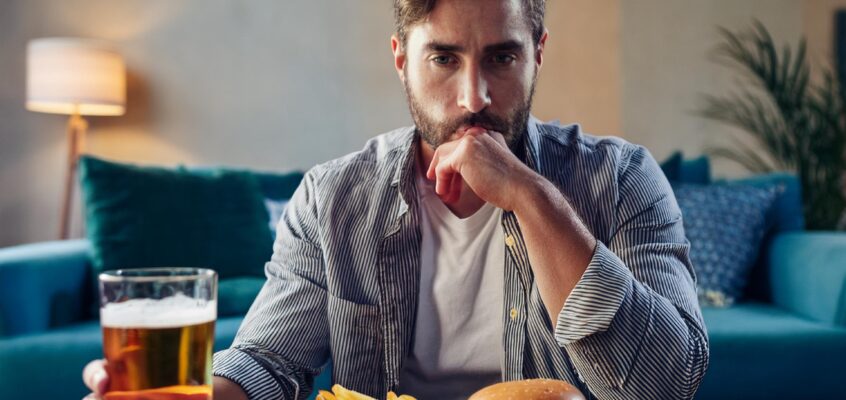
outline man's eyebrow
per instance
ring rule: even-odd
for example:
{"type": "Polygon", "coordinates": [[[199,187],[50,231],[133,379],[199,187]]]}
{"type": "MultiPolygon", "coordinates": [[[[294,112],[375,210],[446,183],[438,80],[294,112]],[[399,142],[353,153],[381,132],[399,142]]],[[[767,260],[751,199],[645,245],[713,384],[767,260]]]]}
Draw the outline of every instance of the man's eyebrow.
{"type": "Polygon", "coordinates": [[[521,42],[516,40],[509,40],[504,42],[488,45],[484,47],[484,52],[489,53],[505,51],[518,51],[523,49],[525,45],[521,42]]]}
{"type": "MultiPolygon", "coordinates": [[[[521,42],[516,40],[508,40],[503,42],[488,45],[484,47],[484,52],[488,53],[504,51],[518,51],[523,49],[525,45],[521,42]]],[[[464,51],[464,47],[458,45],[432,41],[427,43],[425,46],[426,50],[437,52],[452,52],[459,53],[464,51]]]]}
{"type": "Polygon", "coordinates": [[[460,52],[465,49],[459,45],[436,42],[428,42],[425,46],[426,50],[437,52],[460,52]]]}

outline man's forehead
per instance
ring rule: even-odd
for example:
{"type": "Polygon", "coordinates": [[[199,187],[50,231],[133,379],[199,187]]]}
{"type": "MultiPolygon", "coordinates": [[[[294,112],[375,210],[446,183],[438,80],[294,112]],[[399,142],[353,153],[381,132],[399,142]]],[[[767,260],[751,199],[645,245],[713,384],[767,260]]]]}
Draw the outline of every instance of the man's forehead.
{"type": "Polygon", "coordinates": [[[454,47],[459,51],[471,49],[488,50],[492,47],[512,47],[525,46],[531,37],[531,29],[523,13],[522,0],[439,0],[429,15],[421,21],[410,27],[408,34],[409,44],[431,50],[433,45],[454,47]]]}

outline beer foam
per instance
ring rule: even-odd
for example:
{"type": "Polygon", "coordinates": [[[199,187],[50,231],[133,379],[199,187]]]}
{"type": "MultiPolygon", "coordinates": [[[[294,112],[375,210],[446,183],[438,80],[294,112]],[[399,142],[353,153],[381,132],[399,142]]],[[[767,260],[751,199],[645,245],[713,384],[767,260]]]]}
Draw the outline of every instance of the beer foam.
{"type": "Polygon", "coordinates": [[[162,328],[195,325],[215,320],[217,315],[217,301],[208,301],[191,298],[181,293],[164,299],[135,299],[117,303],[110,303],[100,309],[100,318],[102,327],[119,328],[162,328]]]}

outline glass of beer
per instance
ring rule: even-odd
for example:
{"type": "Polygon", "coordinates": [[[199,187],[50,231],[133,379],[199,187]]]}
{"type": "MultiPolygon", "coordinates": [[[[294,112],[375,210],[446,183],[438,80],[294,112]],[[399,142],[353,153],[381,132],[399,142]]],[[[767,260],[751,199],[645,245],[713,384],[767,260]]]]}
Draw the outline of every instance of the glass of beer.
{"type": "Polygon", "coordinates": [[[110,380],[108,392],[103,396],[107,400],[149,399],[154,400],[180,399],[203,400],[212,399],[212,360],[215,322],[217,314],[217,276],[214,270],[193,268],[149,268],[108,271],[99,275],[100,313],[106,369],[110,380]]]}

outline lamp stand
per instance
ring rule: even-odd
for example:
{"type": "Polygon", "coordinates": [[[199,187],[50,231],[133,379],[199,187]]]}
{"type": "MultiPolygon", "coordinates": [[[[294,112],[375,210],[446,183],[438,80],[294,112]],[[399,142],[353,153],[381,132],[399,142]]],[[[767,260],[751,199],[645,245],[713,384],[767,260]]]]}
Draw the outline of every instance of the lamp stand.
{"type": "Polygon", "coordinates": [[[88,124],[76,110],[70,117],[67,126],[68,148],[68,156],[64,194],[61,212],[61,223],[59,235],[60,239],[64,240],[69,238],[69,234],[71,213],[71,208],[79,155],[83,152],[85,136],[87,130],[88,124]]]}

